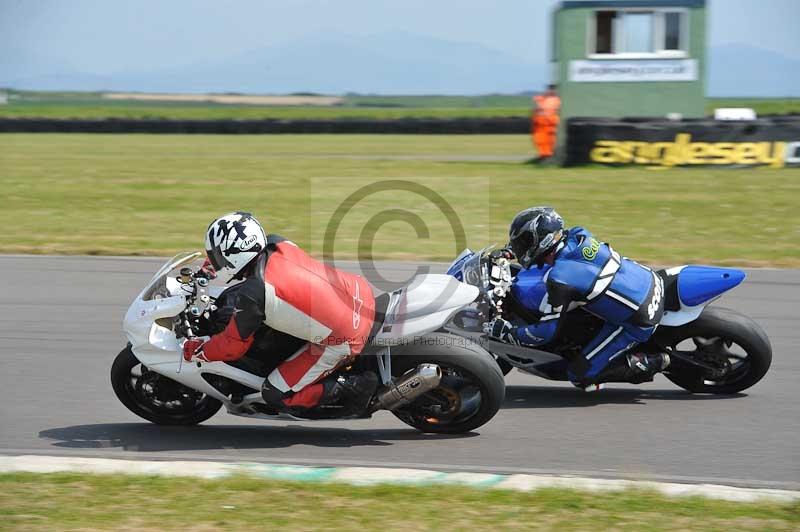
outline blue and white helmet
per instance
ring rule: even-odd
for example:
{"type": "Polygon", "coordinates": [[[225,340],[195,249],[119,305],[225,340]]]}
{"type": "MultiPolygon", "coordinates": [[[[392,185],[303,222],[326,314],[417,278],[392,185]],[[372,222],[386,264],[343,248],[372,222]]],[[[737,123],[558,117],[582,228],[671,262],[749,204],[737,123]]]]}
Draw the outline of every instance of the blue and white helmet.
{"type": "Polygon", "coordinates": [[[266,247],[266,236],[262,226],[252,214],[245,212],[234,212],[215,219],[209,226],[206,233],[205,244],[206,254],[217,274],[217,278],[227,283],[238,276],[266,247]]]}
{"type": "Polygon", "coordinates": [[[517,214],[511,224],[509,231],[509,246],[516,257],[521,266],[527,269],[533,264],[541,265],[543,258],[560,243],[564,236],[564,219],[552,208],[543,206],[526,209],[517,214]]]}

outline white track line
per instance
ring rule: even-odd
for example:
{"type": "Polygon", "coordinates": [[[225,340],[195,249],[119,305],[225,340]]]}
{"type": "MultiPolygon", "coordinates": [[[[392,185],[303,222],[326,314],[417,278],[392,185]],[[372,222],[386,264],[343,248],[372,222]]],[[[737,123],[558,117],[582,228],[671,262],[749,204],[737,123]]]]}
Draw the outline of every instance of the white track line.
{"type": "Polygon", "coordinates": [[[236,462],[127,460],[98,458],[23,455],[19,456],[0,456],[0,473],[20,472],[43,473],[69,472],[99,474],[128,474],[196,477],[213,479],[239,474],[279,480],[341,482],[358,485],[389,484],[424,485],[445,483],[476,487],[529,491],[545,488],[564,488],[586,491],[652,490],[667,496],[696,496],[738,502],[750,502],[767,500],[785,502],[800,500],[800,491],[737,487],[712,484],[690,484],[524,474],[507,475],[463,472],[451,473],[422,469],[408,469],[369,467],[317,467],[236,462]]]}

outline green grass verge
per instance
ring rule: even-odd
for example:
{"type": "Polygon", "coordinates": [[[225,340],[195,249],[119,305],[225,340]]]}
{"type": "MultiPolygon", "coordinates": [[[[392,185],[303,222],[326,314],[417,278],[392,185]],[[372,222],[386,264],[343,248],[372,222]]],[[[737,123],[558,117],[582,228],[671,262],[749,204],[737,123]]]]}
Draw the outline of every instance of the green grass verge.
{"type": "Polygon", "coordinates": [[[392,96],[366,95],[352,95],[346,96],[346,104],[352,106],[389,107],[407,107],[412,108],[435,107],[443,108],[448,107],[471,108],[493,107],[498,108],[507,107],[528,108],[531,103],[531,96],[521,94],[515,95],[497,94],[468,96],[421,95],[413,96],[396,95],[392,96]]]}
{"type": "Polygon", "coordinates": [[[478,530],[482,529],[567,530],[759,530],[797,530],[800,525],[800,504],[759,503],[747,504],[692,498],[669,499],[653,493],[620,492],[595,494],[566,490],[547,489],[529,493],[495,490],[481,490],[451,486],[410,487],[396,486],[356,487],[348,485],[267,481],[243,477],[209,481],[187,478],[61,474],[4,474],[0,476],[0,516],[3,530],[222,530],[272,529],[299,530],[323,529],[334,530],[478,530]]]}
{"type": "MultiPolygon", "coordinates": [[[[519,162],[533,153],[527,136],[449,136],[285,135],[267,136],[15,134],[0,135],[0,189],[2,193],[0,252],[19,253],[168,255],[180,250],[200,248],[207,223],[217,214],[238,209],[254,211],[270,232],[282,234],[319,255],[326,230],[337,207],[354,203],[346,197],[358,188],[389,179],[412,181],[432,189],[453,207],[473,248],[505,241],[507,225],[516,212],[533,204],[554,204],[571,225],[583,225],[627,255],[652,264],[691,262],[749,265],[800,266],[800,209],[800,169],[719,169],[573,168],[537,167],[519,162]]],[[[459,247],[449,220],[429,201],[406,191],[389,190],[372,194],[342,217],[334,248],[336,258],[374,255],[375,259],[451,260],[459,247]],[[416,235],[407,212],[420,217],[427,229],[416,235]],[[394,208],[404,212],[379,213],[394,208]]]]}
{"type": "Polygon", "coordinates": [[[332,106],[281,106],[220,104],[204,102],[157,102],[133,100],[112,100],[103,98],[101,93],[11,91],[8,105],[0,105],[0,117],[82,118],[177,119],[384,119],[419,118],[506,117],[529,116],[530,100],[528,96],[505,95],[463,96],[346,96],[342,105],[332,106]]]}
{"type": "MultiPolygon", "coordinates": [[[[439,96],[435,95],[413,96],[387,96],[347,95],[343,105],[334,107],[292,106],[231,105],[196,102],[154,102],[130,100],[105,100],[100,93],[10,91],[11,98],[7,105],[0,105],[0,117],[79,118],[178,119],[331,119],[358,118],[362,119],[447,118],[528,117],[530,112],[530,97],[523,95],[439,96]]],[[[759,115],[800,113],[800,98],[771,99],[767,98],[719,98],[707,100],[706,113],[710,115],[716,107],[753,107],[759,115]]]]}
{"type": "Polygon", "coordinates": [[[102,102],[93,105],[23,103],[0,106],[0,117],[21,118],[26,117],[67,119],[71,118],[90,119],[115,118],[140,119],[162,119],[209,120],[232,119],[242,120],[271,119],[293,120],[306,119],[334,120],[339,119],[367,119],[372,120],[414,118],[430,118],[441,119],[462,118],[527,117],[531,110],[527,107],[493,107],[489,108],[471,107],[424,107],[418,108],[396,107],[322,107],[288,106],[256,106],[213,104],[154,104],[150,102],[120,102],[112,104],[102,102]]]}
{"type": "Polygon", "coordinates": [[[715,108],[724,107],[741,107],[754,109],[758,115],[769,115],[800,114],[800,98],[774,98],[770,99],[754,98],[717,98],[707,100],[706,110],[707,114],[712,115],[715,108]]]}

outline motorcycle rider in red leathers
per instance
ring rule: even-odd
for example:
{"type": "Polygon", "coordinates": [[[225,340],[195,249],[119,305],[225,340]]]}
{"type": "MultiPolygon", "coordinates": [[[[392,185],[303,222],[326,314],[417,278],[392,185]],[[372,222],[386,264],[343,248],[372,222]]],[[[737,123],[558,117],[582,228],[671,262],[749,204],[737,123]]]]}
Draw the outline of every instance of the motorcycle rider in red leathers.
{"type": "Polygon", "coordinates": [[[342,403],[355,414],[362,414],[377,386],[377,375],[369,371],[357,375],[329,376],[332,372],[358,355],[368,341],[375,317],[375,302],[371,286],[360,276],[338,270],[312,258],[293,243],[276,235],[266,235],[260,223],[249,212],[234,212],[215,219],[208,228],[205,243],[208,262],[222,281],[242,280],[236,299],[234,313],[223,331],[207,339],[188,339],[183,346],[185,360],[233,361],[242,357],[252,345],[256,331],[267,326],[308,342],[271,372],[263,383],[262,394],[268,405],[279,411],[300,415],[320,405],[342,403]]]}

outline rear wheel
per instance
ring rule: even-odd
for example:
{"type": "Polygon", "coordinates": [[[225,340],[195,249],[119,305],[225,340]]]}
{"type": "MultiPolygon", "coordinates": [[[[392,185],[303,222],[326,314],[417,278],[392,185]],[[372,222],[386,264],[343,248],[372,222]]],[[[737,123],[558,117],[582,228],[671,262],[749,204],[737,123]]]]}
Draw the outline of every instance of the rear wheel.
{"type": "Polygon", "coordinates": [[[498,357],[494,357],[501,371],[504,376],[508,375],[514,367],[507,361],[498,357]]]}
{"type": "Polygon", "coordinates": [[[762,379],[770,367],[772,356],[771,346],[768,337],[761,327],[749,318],[733,310],[715,307],[705,309],[698,319],[683,326],[674,328],[668,327],[658,328],[657,342],[680,355],[689,357],[706,366],[706,370],[675,360],[666,373],[666,377],[679,386],[694,393],[730,394],[739,392],[752,386],[762,379]]]}
{"type": "Polygon", "coordinates": [[[423,395],[410,404],[393,411],[396,416],[408,425],[428,433],[462,433],[471,431],[485,424],[497,413],[503,401],[505,390],[503,375],[494,358],[486,351],[464,338],[448,334],[435,333],[424,337],[421,345],[405,346],[392,349],[392,366],[394,377],[399,376],[422,363],[435,363],[442,369],[442,377],[439,386],[423,395]]]}
{"type": "Polygon", "coordinates": [[[212,417],[222,406],[221,402],[200,392],[194,390],[149,369],[138,361],[129,345],[119,353],[112,364],[111,373],[111,382],[116,396],[130,411],[147,420],[160,425],[192,425],[200,423],[212,417]]]}

